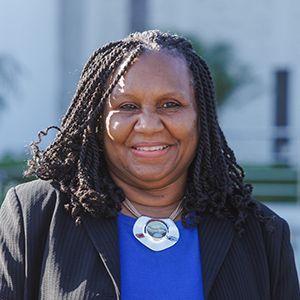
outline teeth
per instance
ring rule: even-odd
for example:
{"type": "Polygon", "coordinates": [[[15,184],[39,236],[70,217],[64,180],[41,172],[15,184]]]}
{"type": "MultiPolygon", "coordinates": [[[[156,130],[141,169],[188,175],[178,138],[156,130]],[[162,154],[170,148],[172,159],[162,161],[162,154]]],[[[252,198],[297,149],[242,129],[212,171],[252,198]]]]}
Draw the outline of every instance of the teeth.
{"type": "Polygon", "coordinates": [[[140,147],[136,147],[134,148],[140,151],[157,151],[165,149],[169,146],[165,145],[163,146],[156,146],[140,147]]]}

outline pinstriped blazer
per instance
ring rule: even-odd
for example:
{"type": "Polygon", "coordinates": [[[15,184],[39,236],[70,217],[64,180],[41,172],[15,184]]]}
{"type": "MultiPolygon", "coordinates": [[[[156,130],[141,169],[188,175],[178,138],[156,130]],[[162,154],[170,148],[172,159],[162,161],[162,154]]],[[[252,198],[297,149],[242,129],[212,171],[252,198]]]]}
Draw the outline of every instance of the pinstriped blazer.
{"type": "MultiPolygon", "coordinates": [[[[63,207],[65,200],[63,196],[50,182],[38,180],[18,186],[9,191],[0,211],[0,299],[56,299],[118,299],[116,292],[120,284],[117,224],[115,220],[90,218],[86,216],[78,227],[63,207]]],[[[287,223],[277,215],[273,233],[268,232],[255,218],[249,217],[246,226],[246,231],[242,238],[238,237],[231,223],[225,220],[220,220],[210,216],[205,216],[202,223],[199,227],[204,291],[206,299],[232,300],[237,299],[247,300],[264,299],[289,300],[300,299],[299,287],[287,223]]],[[[275,215],[271,210],[262,205],[264,215],[275,215]]]]}

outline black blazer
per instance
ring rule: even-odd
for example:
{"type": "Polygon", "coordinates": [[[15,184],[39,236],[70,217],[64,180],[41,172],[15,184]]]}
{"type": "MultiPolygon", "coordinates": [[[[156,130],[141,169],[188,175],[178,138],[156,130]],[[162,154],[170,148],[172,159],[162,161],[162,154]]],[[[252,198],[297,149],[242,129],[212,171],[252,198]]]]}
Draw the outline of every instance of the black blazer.
{"type": "MultiPolygon", "coordinates": [[[[117,299],[116,293],[119,289],[120,283],[117,225],[116,220],[96,219],[88,216],[84,217],[81,225],[76,226],[73,220],[63,207],[65,200],[62,194],[48,182],[39,180],[17,186],[9,191],[0,211],[0,299],[56,299],[117,299]]],[[[206,299],[232,300],[237,299],[247,300],[264,299],[289,300],[300,299],[299,287],[291,245],[288,224],[276,215],[275,231],[271,234],[253,217],[248,218],[245,234],[240,238],[229,221],[217,219],[212,216],[205,216],[202,223],[199,227],[204,291],[206,299]]],[[[262,206],[264,214],[270,216],[275,214],[266,207],[262,206]]]]}

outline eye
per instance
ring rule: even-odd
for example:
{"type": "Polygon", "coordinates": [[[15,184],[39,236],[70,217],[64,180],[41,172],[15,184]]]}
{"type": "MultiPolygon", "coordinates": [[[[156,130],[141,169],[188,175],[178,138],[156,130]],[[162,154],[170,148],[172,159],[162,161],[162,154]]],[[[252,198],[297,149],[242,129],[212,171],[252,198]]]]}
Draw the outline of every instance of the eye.
{"type": "Polygon", "coordinates": [[[139,109],[137,108],[139,107],[135,104],[131,103],[125,103],[121,105],[120,106],[120,110],[127,111],[131,111],[139,109]]]}
{"type": "Polygon", "coordinates": [[[166,109],[176,109],[182,106],[181,105],[181,104],[176,101],[166,101],[168,102],[164,102],[161,106],[161,108],[166,109]]]}

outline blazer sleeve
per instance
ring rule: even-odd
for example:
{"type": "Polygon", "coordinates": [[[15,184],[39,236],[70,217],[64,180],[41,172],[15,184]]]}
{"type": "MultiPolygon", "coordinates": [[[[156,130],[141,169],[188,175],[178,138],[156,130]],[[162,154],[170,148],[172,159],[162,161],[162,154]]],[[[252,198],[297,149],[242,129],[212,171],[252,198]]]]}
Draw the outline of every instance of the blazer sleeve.
{"type": "Polygon", "coordinates": [[[282,240],[281,244],[280,255],[279,272],[278,281],[273,291],[274,291],[272,299],[283,300],[289,299],[290,300],[300,300],[299,282],[295,265],[293,250],[290,241],[290,231],[287,222],[283,220],[282,235],[282,240]]]}
{"type": "Polygon", "coordinates": [[[0,209],[0,299],[23,299],[25,266],[25,259],[24,255],[25,251],[24,234],[24,227],[21,207],[14,188],[11,188],[8,192],[4,201],[0,209]]]}

